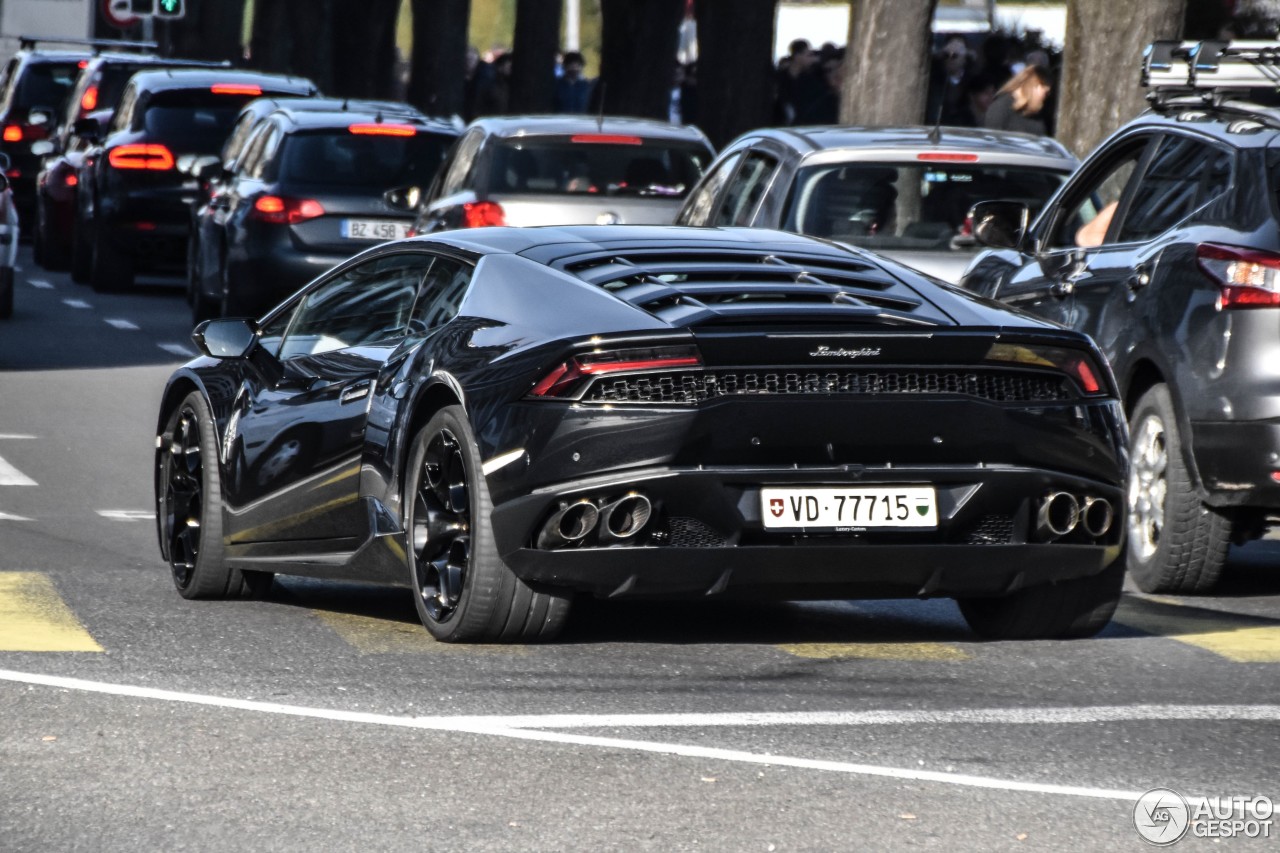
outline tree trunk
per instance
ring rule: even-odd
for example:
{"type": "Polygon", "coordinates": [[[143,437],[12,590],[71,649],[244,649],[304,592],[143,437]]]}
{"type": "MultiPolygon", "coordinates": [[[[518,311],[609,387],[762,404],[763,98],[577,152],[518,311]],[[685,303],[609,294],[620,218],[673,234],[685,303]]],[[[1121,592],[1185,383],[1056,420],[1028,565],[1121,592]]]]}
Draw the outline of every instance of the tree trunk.
{"type": "Polygon", "coordinates": [[[428,114],[445,117],[464,114],[464,70],[471,0],[412,0],[413,47],[408,100],[428,114]]]}
{"type": "MultiPolygon", "coordinates": [[[[704,94],[699,100],[697,124],[718,149],[742,133],[771,124],[775,83],[772,59],[776,0],[698,0],[695,6],[699,47],[698,85],[704,94]]],[[[655,63],[654,76],[663,77],[667,72],[655,63]]],[[[669,79],[666,88],[669,93],[671,83],[669,79]]]]}
{"type": "Polygon", "coordinates": [[[250,44],[250,65],[259,70],[276,72],[287,71],[290,66],[289,48],[291,43],[288,0],[255,0],[255,4],[250,44]]]}
{"type": "MultiPolygon", "coordinates": [[[[320,86],[325,93],[341,96],[371,98],[390,98],[393,90],[395,31],[401,3],[397,0],[335,0],[331,5],[330,41],[331,45],[329,80],[320,86]]],[[[310,47],[304,41],[295,46],[305,51],[310,47]]]]}
{"type": "Polygon", "coordinates": [[[1186,0],[1150,0],[1140,3],[1121,3],[1114,0],[1071,0],[1068,5],[1066,39],[1057,130],[1061,141],[1080,157],[1086,155],[1104,138],[1143,109],[1145,90],[1140,86],[1139,69],[1143,48],[1153,40],[1178,38],[1181,32],[1186,0]]]}
{"type": "Polygon", "coordinates": [[[516,0],[516,11],[510,101],[510,110],[514,113],[543,113],[552,111],[555,98],[555,63],[559,48],[563,0],[516,0]]]}
{"type": "Polygon", "coordinates": [[[283,0],[287,7],[284,39],[288,45],[286,69],[290,73],[311,79],[324,94],[332,94],[334,80],[333,37],[334,0],[283,0]]]}
{"type": "Polygon", "coordinates": [[[936,0],[852,0],[850,27],[842,84],[840,119],[843,124],[874,125],[922,124],[925,120],[929,74],[931,23],[936,0]]]}
{"type": "MultiPolygon", "coordinates": [[[[602,22],[601,72],[593,94],[593,108],[598,108],[600,97],[604,99],[604,112],[608,114],[665,119],[669,116],[670,92],[678,42],[678,32],[686,5],[685,0],[601,0],[602,22]]],[[[709,98],[703,98],[700,108],[706,110],[709,98]]]]}
{"type": "Polygon", "coordinates": [[[241,43],[244,8],[243,0],[224,2],[217,0],[187,0],[185,18],[171,21],[159,20],[157,29],[163,55],[198,59],[243,61],[241,43]]]}

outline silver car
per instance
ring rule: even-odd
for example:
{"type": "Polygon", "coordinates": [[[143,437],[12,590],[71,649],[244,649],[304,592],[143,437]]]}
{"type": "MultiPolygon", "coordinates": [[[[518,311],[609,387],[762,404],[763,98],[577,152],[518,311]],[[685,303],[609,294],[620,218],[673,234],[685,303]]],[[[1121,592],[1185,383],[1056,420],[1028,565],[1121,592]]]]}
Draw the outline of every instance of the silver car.
{"type": "Polygon", "coordinates": [[[685,197],[714,158],[714,151],[699,129],[655,121],[621,118],[555,115],[487,118],[474,121],[455,144],[425,197],[414,231],[419,234],[449,229],[493,225],[642,224],[670,224],[685,197]]]}
{"type": "Polygon", "coordinates": [[[746,225],[787,230],[866,248],[950,282],[956,282],[979,249],[972,235],[971,207],[979,201],[1005,199],[1026,203],[1033,217],[1076,167],[1078,161],[1061,145],[1052,139],[1019,133],[966,128],[892,127],[812,127],[753,131],[737,139],[723,151],[684,204],[675,222],[686,225],[746,225]]]}

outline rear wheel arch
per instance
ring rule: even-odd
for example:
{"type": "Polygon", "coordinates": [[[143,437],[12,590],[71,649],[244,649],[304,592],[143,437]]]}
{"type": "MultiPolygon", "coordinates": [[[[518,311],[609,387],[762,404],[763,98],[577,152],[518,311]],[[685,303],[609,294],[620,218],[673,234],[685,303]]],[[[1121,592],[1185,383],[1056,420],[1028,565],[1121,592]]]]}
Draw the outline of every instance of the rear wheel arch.
{"type": "Polygon", "coordinates": [[[461,397],[450,385],[443,381],[434,381],[421,391],[414,402],[404,435],[408,441],[440,410],[451,405],[463,405],[461,397]]]}
{"type": "Polygon", "coordinates": [[[1143,359],[1136,364],[1132,370],[1123,393],[1124,409],[1127,417],[1132,417],[1135,407],[1144,394],[1156,385],[1165,383],[1165,378],[1162,372],[1155,364],[1148,360],[1143,359]]]}

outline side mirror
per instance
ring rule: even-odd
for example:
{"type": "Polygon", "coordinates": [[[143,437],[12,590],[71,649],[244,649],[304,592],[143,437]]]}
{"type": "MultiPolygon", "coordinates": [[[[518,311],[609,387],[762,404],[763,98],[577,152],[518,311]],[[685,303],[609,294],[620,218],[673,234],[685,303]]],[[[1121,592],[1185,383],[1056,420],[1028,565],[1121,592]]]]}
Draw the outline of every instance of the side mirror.
{"type": "Polygon", "coordinates": [[[246,357],[250,353],[257,341],[257,324],[252,320],[241,318],[225,318],[204,321],[192,331],[192,340],[203,354],[211,357],[237,359],[246,357]]]}
{"type": "Polygon", "coordinates": [[[28,110],[27,124],[34,126],[43,126],[52,124],[54,115],[54,110],[44,107],[34,107],[28,110]]]}
{"type": "Polygon", "coordinates": [[[984,201],[975,205],[972,211],[974,236],[979,243],[990,248],[1003,249],[1017,249],[1028,229],[1030,216],[1029,208],[1021,202],[1007,201],[984,201]]]}
{"type": "Polygon", "coordinates": [[[415,211],[423,196],[421,187],[413,185],[390,189],[383,196],[388,205],[398,210],[409,211],[415,211]]]}
{"type": "Polygon", "coordinates": [[[31,144],[30,150],[33,155],[39,157],[45,157],[57,153],[57,144],[52,140],[45,139],[36,141],[31,144]]]}
{"type": "Polygon", "coordinates": [[[91,117],[85,117],[75,121],[72,126],[72,133],[76,136],[91,142],[96,142],[101,139],[102,129],[98,119],[91,117]]]}
{"type": "Polygon", "coordinates": [[[211,159],[203,159],[194,166],[192,173],[197,179],[204,183],[226,179],[230,174],[221,161],[215,157],[211,159]]]}

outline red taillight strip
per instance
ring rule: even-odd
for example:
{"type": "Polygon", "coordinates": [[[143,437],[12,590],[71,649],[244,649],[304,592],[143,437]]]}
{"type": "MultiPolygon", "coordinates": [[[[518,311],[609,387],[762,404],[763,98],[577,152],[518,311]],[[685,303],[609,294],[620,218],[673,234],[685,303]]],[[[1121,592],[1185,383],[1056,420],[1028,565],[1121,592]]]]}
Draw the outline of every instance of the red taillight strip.
{"type": "Polygon", "coordinates": [[[175,162],[172,152],[163,144],[127,144],[111,149],[108,155],[108,161],[111,167],[124,170],[139,170],[162,171],[173,169],[175,162]]]}
{"type": "Polygon", "coordinates": [[[571,136],[570,141],[574,143],[603,144],[628,145],[643,145],[642,137],[626,135],[606,134],[578,134],[571,136]]]}
{"type": "Polygon", "coordinates": [[[261,96],[263,91],[260,85],[252,84],[237,84],[226,83],[212,85],[210,90],[213,94],[224,95],[236,95],[261,96]]]}
{"type": "Polygon", "coordinates": [[[692,366],[702,366],[701,358],[694,356],[684,357],[664,358],[628,361],[589,363],[580,363],[580,372],[587,375],[599,375],[620,372],[640,371],[692,366]]]}
{"type": "Polygon", "coordinates": [[[916,159],[919,161],[932,162],[977,162],[979,159],[979,155],[971,153],[957,152],[924,152],[917,154],[916,159]]]}
{"type": "Polygon", "coordinates": [[[1219,306],[1221,310],[1280,307],[1280,255],[1262,250],[1208,243],[1197,246],[1197,264],[1203,273],[1218,285],[1220,291],[1219,306]]]}
{"type": "Polygon", "coordinates": [[[398,124],[386,124],[374,123],[372,124],[353,124],[348,127],[350,133],[358,135],[375,135],[401,137],[411,137],[416,135],[417,131],[412,125],[398,124]]]}
{"type": "Polygon", "coordinates": [[[664,347],[585,353],[571,358],[555,367],[532,388],[531,395],[535,397],[553,397],[572,396],[572,392],[580,389],[582,382],[592,377],[622,373],[629,373],[703,366],[702,357],[690,346],[666,346],[664,347]]]}
{"type": "Polygon", "coordinates": [[[86,89],[81,98],[80,105],[82,112],[86,113],[91,112],[97,107],[99,96],[99,88],[95,85],[91,85],[86,89]]]}

